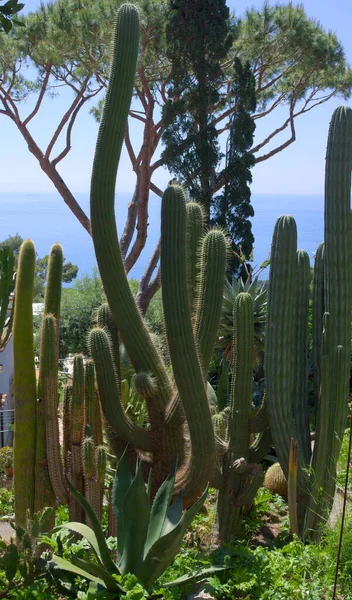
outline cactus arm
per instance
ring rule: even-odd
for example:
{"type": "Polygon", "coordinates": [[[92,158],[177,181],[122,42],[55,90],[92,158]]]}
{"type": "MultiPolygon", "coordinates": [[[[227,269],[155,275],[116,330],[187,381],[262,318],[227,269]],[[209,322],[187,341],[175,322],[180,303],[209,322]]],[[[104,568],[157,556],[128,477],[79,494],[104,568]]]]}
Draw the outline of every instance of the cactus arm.
{"type": "Polygon", "coordinates": [[[266,395],[270,425],[274,443],[280,463],[286,477],[288,473],[289,449],[292,435],[293,417],[292,399],[294,380],[294,363],[292,351],[295,337],[294,322],[294,302],[296,286],[297,264],[296,252],[297,236],[296,224],[293,218],[289,216],[283,216],[278,219],[274,229],[271,256],[268,299],[265,361],[266,395]]]}
{"type": "Polygon", "coordinates": [[[260,433],[266,430],[269,426],[269,419],[268,415],[267,406],[266,394],[265,393],[262,402],[259,409],[257,409],[255,413],[250,417],[249,424],[249,429],[250,433],[260,433]]]}
{"type": "Polygon", "coordinates": [[[104,329],[108,335],[111,346],[111,351],[113,356],[113,360],[116,372],[117,381],[119,386],[121,385],[121,372],[120,349],[120,343],[118,331],[117,327],[108,304],[104,303],[97,311],[97,326],[104,329]]]}
{"type": "Polygon", "coordinates": [[[93,240],[100,273],[110,308],[122,339],[136,371],[150,372],[157,378],[163,405],[167,403],[170,393],[170,381],[160,356],[152,342],[146,326],[134,300],[125,272],[123,260],[118,240],[114,209],[116,175],[133,91],[138,53],[139,31],[139,19],[137,9],[131,5],[123,5],[118,12],[115,29],[112,66],[103,114],[99,131],[93,165],[91,184],[91,219],[93,240]]]}
{"type": "Polygon", "coordinates": [[[57,375],[59,351],[59,326],[63,261],[62,247],[58,244],[54,244],[51,249],[48,264],[48,270],[44,302],[44,310],[42,322],[42,333],[40,351],[40,361],[38,385],[37,422],[36,442],[35,491],[35,513],[46,506],[55,506],[55,491],[62,502],[67,501],[67,489],[63,478],[61,459],[58,463],[57,451],[60,447],[58,427],[53,424],[54,418],[57,424],[58,386],[58,379],[57,375]],[[46,433],[47,422],[47,403],[50,403],[51,434],[57,436],[52,438],[46,433]],[[45,319],[50,313],[55,319],[45,324],[45,319]],[[53,447],[54,455],[49,458],[53,447]],[[54,482],[57,489],[53,490],[54,483],[50,482],[54,482]],[[58,470],[57,475],[54,469],[58,470]],[[49,459],[51,464],[49,469],[49,459]]]}
{"type": "Polygon", "coordinates": [[[44,307],[44,314],[52,314],[58,322],[60,318],[60,311],[63,265],[63,255],[62,246],[57,243],[52,246],[49,257],[47,281],[45,290],[44,307]]]}
{"type": "MultiPolygon", "coordinates": [[[[60,448],[58,420],[58,376],[56,346],[56,324],[53,315],[46,315],[43,320],[42,325],[41,352],[40,369],[41,391],[40,398],[45,408],[45,414],[44,433],[46,437],[45,458],[50,478],[49,485],[49,492],[52,487],[57,498],[63,503],[68,503],[68,492],[64,476],[60,448]]],[[[43,506],[37,506],[38,510],[50,504],[43,504],[43,506]]],[[[50,506],[55,499],[55,495],[54,498],[48,497],[51,501],[50,506]]],[[[38,485],[37,478],[36,479],[36,485],[38,485]]]]}
{"type": "Polygon", "coordinates": [[[187,218],[187,273],[188,287],[191,309],[193,314],[195,307],[195,303],[197,292],[199,273],[199,253],[200,243],[204,233],[204,215],[201,205],[195,202],[188,202],[186,206],[187,218]]]}
{"type": "Polygon", "coordinates": [[[225,235],[220,231],[216,230],[210,230],[205,236],[202,243],[200,255],[200,279],[197,299],[195,332],[204,374],[206,379],[209,365],[214,349],[216,338],[218,331],[223,299],[223,290],[225,279],[227,252],[225,235]]]}
{"type": "Polygon", "coordinates": [[[70,410],[72,394],[72,385],[68,384],[64,387],[63,394],[63,457],[64,471],[68,477],[71,469],[71,417],[70,410]]]}
{"type": "Polygon", "coordinates": [[[234,461],[242,457],[248,460],[249,438],[249,421],[251,409],[252,391],[253,365],[254,338],[253,333],[254,328],[253,315],[253,302],[250,294],[244,293],[239,293],[235,300],[234,307],[234,336],[233,369],[233,378],[231,390],[231,408],[229,422],[229,450],[230,460],[234,461]]]}
{"type": "Polygon", "coordinates": [[[272,438],[270,428],[267,428],[259,434],[257,438],[254,443],[250,446],[249,451],[249,463],[257,463],[261,462],[269,451],[272,445],[272,438]]]}
{"type": "Polygon", "coordinates": [[[299,462],[298,481],[298,488],[307,491],[307,477],[306,470],[310,464],[311,454],[311,443],[309,421],[308,396],[308,363],[307,359],[308,341],[308,319],[309,303],[310,281],[310,264],[308,255],[305,251],[297,250],[297,263],[298,267],[297,276],[298,285],[296,290],[295,313],[295,346],[293,349],[295,364],[295,373],[293,393],[293,408],[295,427],[295,434],[299,449],[298,458],[299,462]]]}
{"type": "Polygon", "coordinates": [[[316,252],[314,266],[313,289],[312,331],[312,350],[313,372],[314,401],[315,405],[314,407],[316,415],[318,409],[321,380],[321,359],[322,339],[324,304],[324,245],[322,242],[318,247],[316,252]]]}
{"type": "Polygon", "coordinates": [[[97,446],[101,445],[103,438],[102,419],[99,399],[95,387],[95,372],[93,360],[88,360],[85,365],[85,422],[91,427],[91,434],[94,442],[97,446]]]}
{"type": "Polygon", "coordinates": [[[307,512],[305,526],[305,530],[311,534],[317,530],[317,522],[320,516],[319,506],[321,501],[321,492],[325,487],[326,483],[325,478],[326,465],[331,449],[331,441],[329,437],[329,425],[331,417],[330,413],[331,375],[331,367],[327,351],[329,342],[331,322],[329,313],[325,313],[323,320],[323,337],[321,367],[321,392],[317,415],[316,434],[311,466],[312,478],[309,500],[307,507],[307,512]]]}
{"type": "Polygon", "coordinates": [[[230,413],[228,427],[228,452],[224,459],[223,469],[225,482],[224,487],[219,494],[218,510],[219,526],[219,535],[221,540],[229,541],[239,528],[239,520],[241,512],[240,506],[244,503],[240,499],[243,494],[246,499],[253,493],[252,500],[256,492],[256,477],[250,477],[248,482],[249,468],[243,473],[234,467],[238,461],[248,466],[249,454],[249,421],[251,409],[254,341],[253,302],[250,293],[239,293],[235,299],[233,310],[233,358],[230,413]]]}
{"type": "MultiPolygon", "coordinates": [[[[84,365],[82,356],[74,356],[73,369],[72,390],[70,406],[70,431],[71,437],[70,444],[71,446],[70,467],[71,482],[74,488],[83,495],[85,491],[84,488],[84,479],[82,455],[82,444],[84,436],[85,413],[84,398],[84,365]]],[[[85,518],[83,509],[71,492],[70,497],[69,510],[70,520],[78,521],[83,523],[85,518]]]]}
{"type": "Polygon", "coordinates": [[[169,186],[164,193],[162,201],[161,222],[161,269],[162,295],[166,330],[169,344],[169,349],[176,383],[187,419],[192,446],[187,472],[176,482],[189,491],[200,495],[206,486],[215,467],[215,439],[207,396],[193,332],[190,306],[187,283],[186,236],[186,209],[184,192],[180,186],[169,186]]]}
{"type": "Polygon", "coordinates": [[[351,194],[352,144],[352,109],[348,107],[339,107],[334,112],[330,124],[326,156],[324,238],[325,249],[324,256],[325,298],[325,310],[330,313],[331,324],[330,353],[331,358],[332,382],[337,376],[338,367],[336,349],[339,345],[346,349],[344,365],[341,372],[342,381],[341,396],[332,398],[332,406],[334,407],[333,438],[330,467],[331,477],[333,477],[341,446],[348,408],[350,369],[350,356],[347,350],[350,346],[351,340],[352,273],[352,227],[351,194]]]}
{"type": "Polygon", "coordinates": [[[147,452],[152,452],[152,447],[150,437],[147,431],[135,424],[126,414],[122,404],[116,380],[109,342],[107,335],[103,329],[96,328],[91,331],[89,337],[89,345],[92,356],[94,360],[98,385],[100,391],[102,407],[105,416],[112,428],[118,432],[126,442],[130,443],[134,447],[147,452]]]}
{"type": "Polygon", "coordinates": [[[14,343],[15,422],[14,443],[14,464],[15,516],[16,524],[25,527],[27,509],[32,514],[34,509],[35,483],[36,414],[37,404],[33,336],[33,318],[32,309],[35,265],[35,249],[32,241],[27,240],[22,243],[19,257],[13,329],[14,343]]]}

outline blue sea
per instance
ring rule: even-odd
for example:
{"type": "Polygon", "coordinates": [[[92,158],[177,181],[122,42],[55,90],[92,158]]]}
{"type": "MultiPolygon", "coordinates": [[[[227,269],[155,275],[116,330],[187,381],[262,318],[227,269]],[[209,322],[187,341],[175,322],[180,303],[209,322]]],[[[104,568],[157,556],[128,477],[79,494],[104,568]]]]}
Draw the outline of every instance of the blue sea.
{"type": "MultiPolygon", "coordinates": [[[[63,246],[66,259],[79,266],[79,276],[91,273],[96,264],[92,240],[65,204],[60,196],[55,193],[0,193],[0,240],[17,233],[25,239],[30,238],[34,241],[39,257],[48,253],[51,245],[55,242],[60,242],[63,246]]],[[[318,195],[286,195],[252,194],[252,202],[255,212],[252,224],[255,239],[253,267],[260,264],[269,257],[273,228],[278,217],[284,214],[290,214],[295,218],[298,230],[298,247],[306,250],[312,260],[318,245],[323,239],[323,197],[318,195]]],[[[146,247],[130,275],[138,279],[142,274],[156,244],[160,234],[160,199],[152,194],[150,201],[148,237],[146,247]]],[[[130,198],[129,194],[121,194],[116,197],[115,207],[118,230],[121,234],[123,227],[130,198]]],[[[76,194],[76,198],[84,210],[89,214],[89,201],[88,194],[76,194]]]]}

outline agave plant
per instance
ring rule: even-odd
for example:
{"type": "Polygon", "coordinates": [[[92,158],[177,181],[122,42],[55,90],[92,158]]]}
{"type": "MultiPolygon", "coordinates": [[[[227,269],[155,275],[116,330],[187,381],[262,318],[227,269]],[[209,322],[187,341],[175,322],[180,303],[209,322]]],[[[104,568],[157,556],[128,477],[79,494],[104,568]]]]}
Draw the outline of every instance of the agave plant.
{"type": "MultiPolygon", "coordinates": [[[[130,475],[126,450],[120,461],[115,475],[112,498],[113,506],[118,525],[117,541],[118,559],[116,563],[112,560],[99,520],[88,501],[68,483],[72,493],[85,510],[92,528],[80,523],[71,522],[60,526],[57,530],[69,530],[80,535],[88,541],[95,555],[96,561],[90,562],[74,557],[69,561],[54,554],[53,561],[60,570],[68,571],[89,580],[96,591],[103,590],[119,594],[124,591],[117,577],[132,574],[136,576],[140,584],[149,589],[171,563],[180,549],[183,537],[193,518],[202,506],[207,494],[207,488],[197,501],[187,510],[183,511],[183,501],[182,492],[172,503],[176,468],[163,483],[156,494],[153,503],[150,502],[150,484],[146,486],[141,472],[142,462],[137,463],[135,476],[130,475]]],[[[205,573],[221,570],[221,567],[214,567],[205,573]]],[[[182,577],[182,582],[187,581],[182,577]]],[[[186,580],[192,579],[193,575],[186,580]]]]}
{"type": "Polygon", "coordinates": [[[267,281],[261,281],[257,278],[244,283],[242,279],[238,279],[233,278],[232,282],[227,280],[225,284],[223,297],[222,314],[219,331],[218,347],[222,352],[223,357],[230,362],[232,358],[233,346],[232,342],[233,334],[233,308],[235,299],[239,293],[245,292],[250,294],[253,300],[254,318],[254,365],[260,364],[264,349],[264,343],[266,316],[267,297],[268,289],[267,281]]]}

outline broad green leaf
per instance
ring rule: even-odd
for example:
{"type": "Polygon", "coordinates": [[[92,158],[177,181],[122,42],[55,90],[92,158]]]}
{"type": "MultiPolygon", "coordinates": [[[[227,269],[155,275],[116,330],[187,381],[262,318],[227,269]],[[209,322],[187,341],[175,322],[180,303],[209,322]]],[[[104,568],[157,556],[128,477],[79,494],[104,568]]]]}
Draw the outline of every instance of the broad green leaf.
{"type": "Polygon", "coordinates": [[[59,569],[70,572],[85,578],[89,580],[99,584],[105,587],[104,585],[104,581],[92,575],[86,571],[74,565],[67,560],[53,554],[52,559],[53,561],[59,569]]]}
{"type": "Polygon", "coordinates": [[[173,503],[169,508],[167,512],[166,518],[164,522],[163,527],[161,534],[160,538],[161,537],[167,534],[178,524],[181,519],[183,510],[183,496],[181,491],[173,503]]]}
{"type": "Polygon", "coordinates": [[[119,585],[112,575],[111,575],[101,566],[82,559],[74,555],[71,560],[73,564],[85,570],[96,577],[100,578],[104,582],[106,590],[113,592],[124,592],[123,588],[119,585]]]}
{"type": "Polygon", "coordinates": [[[61,525],[54,529],[54,531],[59,531],[63,529],[66,529],[77,533],[86,539],[93,549],[98,559],[103,563],[101,556],[99,547],[96,536],[94,532],[91,528],[84,524],[77,522],[68,522],[70,523],[65,523],[61,525]]]}
{"type": "Polygon", "coordinates": [[[185,575],[178,578],[170,582],[164,583],[162,585],[163,588],[169,588],[191,582],[199,578],[203,579],[209,575],[227,570],[234,569],[233,565],[229,566],[223,566],[219,565],[219,566],[214,565],[206,569],[201,570],[191,574],[192,575],[185,575]]]}
{"type": "Polygon", "coordinates": [[[150,511],[150,504],[141,470],[142,463],[139,463],[137,472],[126,495],[118,525],[118,532],[122,523],[123,529],[123,547],[120,556],[120,561],[119,566],[123,575],[130,573],[135,574],[142,563],[148,528],[150,511]]]}
{"type": "Polygon", "coordinates": [[[118,550],[119,555],[121,555],[124,547],[124,521],[122,518],[123,507],[126,495],[132,483],[132,478],[129,467],[127,457],[127,448],[126,448],[118,464],[115,475],[112,493],[112,499],[113,509],[117,522],[119,525],[119,530],[117,538],[118,550]]]}
{"type": "Polygon", "coordinates": [[[110,556],[110,552],[106,543],[105,537],[98,518],[95,512],[89,503],[72,485],[68,479],[67,484],[69,489],[72,494],[84,509],[93,529],[100,554],[100,560],[109,573],[119,574],[117,567],[110,556]]]}
{"type": "Polygon", "coordinates": [[[180,549],[183,537],[194,516],[200,509],[204,502],[208,492],[208,486],[203,494],[188,510],[184,512],[180,521],[169,533],[158,539],[149,551],[141,567],[136,574],[141,583],[147,588],[160,576],[171,563],[180,549]]]}
{"type": "Polygon", "coordinates": [[[144,551],[144,558],[151,547],[161,535],[172,496],[176,473],[176,467],[173,471],[162,484],[159,488],[155,496],[151,509],[146,543],[144,551]]]}

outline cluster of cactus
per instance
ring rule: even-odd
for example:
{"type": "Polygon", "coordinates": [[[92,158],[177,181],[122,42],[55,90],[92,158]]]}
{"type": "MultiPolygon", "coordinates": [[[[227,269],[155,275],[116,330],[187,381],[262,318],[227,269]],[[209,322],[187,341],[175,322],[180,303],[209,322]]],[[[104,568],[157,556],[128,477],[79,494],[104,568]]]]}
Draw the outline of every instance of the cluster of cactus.
{"type": "Polygon", "coordinates": [[[13,314],[12,310],[8,316],[9,303],[11,294],[14,292],[15,284],[15,279],[14,275],[15,267],[15,258],[13,252],[6,246],[0,247],[0,350],[5,347],[12,330],[13,314]]]}
{"type": "Polygon", "coordinates": [[[352,109],[340,106],[333,114],[329,132],[326,161],[325,206],[325,220],[324,243],[319,246],[315,259],[313,289],[313,373],[315,404],[315,441],[312,453],[308,399],[307,341],[308,337],[308,314],[310,287],[310,268],[308,255],[297,248],[297,234],[295,220],[289,216],[280,217],[275,228],[272,246],[269,288],[265,355],[266,399],[274,444],[285,476],[289,478],[289,456],[291,440],[295,439],[298,444],[297,510],[301,535],[317,538],[322,524],[326,519],[332,506],[335,488],[336,467],[347,417],[349,392],[352,281],[352,217],[350,205],[352,157],[352,109]]]}
{"type": "Polygon", "coordinates": [[[62,247],[58,244],[53,245],[50,254],[41,331],[39,376],[37,384],[33,340],[33,317],[32,310],[34,279],[35,251],[33,242],[27,239],[20,248],[14,318],[14,350],[15,418],[14,453],[15,481],[15,515],[18,526],[25,523],[27,510],[32,514],[47,506],[55,507],[56,499],[69,504],[71,517],[79,520],[84,518],[81,507],[69,493],[66,478],[69,477],[75,486],[88,496],[98,514],[101,513],[103,495],[106,457],[102,442],[102,425],[99,402],[96,396],[94,366],[91,360],[84,365],[82,356],[75,356],[72,385],[65,388],[63,407],[63,452],[60,444],[58,407],[59,395],[58,368],[58,345],[63,257],[62,247]]]}
{"type": "MultiPolygon", "coordinates": [[[[296,227],[292,217],[281,217],[276,225],[272,247],[265,346],[266,398],[258,412],[251,409],[254,344],[253,303],[251,294],[240,292],[233,306],[232,379],[229,406],[214,416],[212,407],[217,405],[216,395],[206,376],[216,341],[222,305],[228,244],[222,231],[205,229],[200,205],[187,201],[183,188],[171,184],[163,194],[161,212],[161,277],[166,351],[162,355],[135,302],[125,272],[123,258],[118,240],[114,209],[116,176],[130,107],[138,55],[139,19],[136,7],[124,4],[117,13],[111,74],[95,152],[91,185],[91,213],[92,235],[100,274],[108,303],[98,311],[97,326],[88,335],[109,444],[118,458],[125,453],[131,467],[137,463],[145,481],[149,479],[153,496],[178,462],[174,492],[183,491],[184,506],[190,506],[201,496],[209,482],[219,490],[218,513],[220,539],[229,540],[238,530],[243,509],[251,504],[264,475],[259,464],[273,441],[284,473],[290,483],[289,458],[293,438],[298,448],[297,502],[300,532],[318,531],[322,519],[327,514],[333,498],[335,469],[347,413],[349,362],[351,291],[352,279],[350,189],[352,150],[352,110],[337,109],[330,128],[327,163],[325,243],[319,248],[315,262],[313,344],[316,405],[316,441],[312,456],[307,387],[307,338],[310,271],[308,254],[296,249],[296,227]],[[124,409],[120,357],[122,344],[135,371],[133,387],[146,404],[149,425],[139,424],[124,409]]],[[[66,390],[64,424],[64,465],[61,461],[57,420],[57,322],[59,318],[58,287],[48,281],[43,325],[38,404],[33,357],[31,301],[34,272],[34,247],[26,241],[21,250],[15,317],[15,382],[16,404],[15,457],[16,510],[21,520],[27,507],[37,511],[49,497],[48,472],[56,495],[65,502],[69,497],[64,475],[68,473],[75,489],[86,494],[99,515],[103,474],[105,467],[100,418],[95,388],[93,363],[76,357],[72,389],[66,390]]],[[[74,494],[71,498],[71,515],[78,521],[83,519],[74,494]]]]}
{"type": "Polygon", "coordinates": [[[214,230],[205,232],[201,206],[187,201],[184,190],[179,186],[169,186],[163,195],[161,213],[161,280],[166,339],[170,364],[163,358],[136,305],[127,280],[118,239],[114,211],[115,181],[132,93],[138,53],[139,25],[138,12],[132,5],[123,5],[118,12],[111,75],[95,153],[91,186],[91,213],[92,233],[98,265],[108,303],[98,314],[98,326],[91,331],[89,338],[90,351],[94,360],[101,403],[108,427],[107,432],[114,453],[120,457],[127,444],[127,456],[131,463],[140,460],[145,478],[151,473],[152,492],[156,491],[178,461],[175,488],[183,491],[185,504],[189,505],[202,494],[209,481],[220,489],[219,520],[224,524],[229,514],[232,521],[220,527],[221,537],[230,538],[238,527],[241,507],[250,504],[263,478],[262,470],[257,464],[270,446],[267,420],[263,410],[257,415],[252,414],[251,399],[253,356],[253,309],[251,295],[239,294],[235,307],[234,370],[230,409],[223,415],[225,440],[216,434],[218,420],[212,416],[215,393],[207,381],[207,371],[216,340],[222,304],[228,244],[222,231],[214,230]],[[147,428],[139,426],[127,415],[122,404],[119,349],[122,342],[136,373],[133,383],[136,390],[145,399],[149,424],[147,428]]]}

